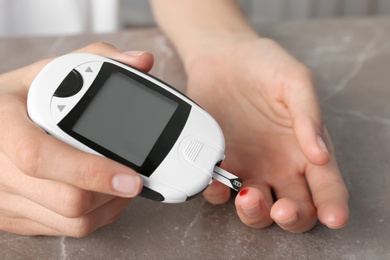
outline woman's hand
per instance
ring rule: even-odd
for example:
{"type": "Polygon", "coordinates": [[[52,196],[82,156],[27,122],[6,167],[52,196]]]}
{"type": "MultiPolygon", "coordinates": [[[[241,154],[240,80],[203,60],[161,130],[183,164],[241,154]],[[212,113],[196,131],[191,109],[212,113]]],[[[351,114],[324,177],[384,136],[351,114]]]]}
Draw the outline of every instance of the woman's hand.
{"type": "MultiPolygon", "coordinates": [[[[284,229],[293,232],[304,232],[313,227],[318,219],[330,228],[341,228],[348,220],[348,193],[339,171],[330,138],[324,126],[317,98],[310,73],[307,68],[298,62],[276,43],[270,40],[260,38],[243,40],[218,38],[208,41],[204,39],[202,51],[192,55],[192,60],[185,65],[189,77],[188,94],[212,115],[216,118],[224,132],[227,146],[226,161],[227,169],[244,180],[243,186],[235,201],[238,215],[244,223],[252,227],[261,228],[275,222],[284,229]]],[[[216,204],[226,202],[230,195],[229,189],[215,181],[204,193],[207,200],[216,204]]]]}
{"type": "MultiPolygon", "coordinates": [[[[123,209],[127,207],[131,199],[139,193],[142,187],[142,180],[137,173],[127,167],[106,158],[85,153],[71,147],[47,134],[30,120],[27,114],[26,103],[28,89],[33,79],[49,60],[45,60],[23,68],[0,75],[0,226],[0,230],[25,235],[55,235],[81,237],[86,235],[101,227],[114,221],[123,209]]],[[[111,58],[138,68],[145,71],[149,71],[153,64],[153,56],[146,52],[123,52],[105,43],[95,43],[77,51],[80,52],[90,52],[111,58]]]]}

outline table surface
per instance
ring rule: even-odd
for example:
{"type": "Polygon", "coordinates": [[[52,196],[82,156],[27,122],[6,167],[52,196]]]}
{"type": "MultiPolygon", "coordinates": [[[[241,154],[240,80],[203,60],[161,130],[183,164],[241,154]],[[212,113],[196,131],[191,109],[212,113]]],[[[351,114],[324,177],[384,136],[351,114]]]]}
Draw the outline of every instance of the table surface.
{"type": "MultiPolygon", "coordinates": [[[[303,234],[291,234],[282,230],[276,225],[259,230],[249,228],[242,224],[237,216],[232,202],[219,206],[209,205],[201,196],[191,201],[181,204],[169,205],[137,198],[116,222],[97,231],[82,239],[59,237],[27,237],[0,232],[0,259],[120,259],[134,258],[151,259],[390,259],[390,103],[390,18],[383,17],[372,19],[322,20],[271,24],[259,28],[263,35],[275,39],[313,71],[326,123],[334,142],[340,167],[347,186],[350,191],[350,222],[341,230],[331,230],[320,224],[310,231],[303,234]]],[[[109,42],[124,50],[149,50],[155,54],[155,66],[151,73],[181,90],[185,88],[186,76],[176,53],[165,36],[155,28],[124,31],[108,35],[93,35],[0,39],[0,72],[4,72],[50,56],[63,54],[95,41],[109,42]]]]}

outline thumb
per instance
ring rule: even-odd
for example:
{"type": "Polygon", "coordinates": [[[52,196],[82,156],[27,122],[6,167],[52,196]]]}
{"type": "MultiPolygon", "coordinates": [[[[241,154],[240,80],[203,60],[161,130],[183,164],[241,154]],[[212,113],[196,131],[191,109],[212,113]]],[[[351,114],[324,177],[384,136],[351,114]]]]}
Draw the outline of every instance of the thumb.
{"type": "Polygon", "coordinates": [[[292,118],[294,131],[297,141],[304,155],[312,164],[319,165],[326,164],[329,160],[329,155],[328,146],[330,141],[326,137],[325,130],[318,100],[314,87],[310,80],[307,80],[307,82],[297,87],[297,85],[291,88],[290,89],[288,104],[292,118]]]}

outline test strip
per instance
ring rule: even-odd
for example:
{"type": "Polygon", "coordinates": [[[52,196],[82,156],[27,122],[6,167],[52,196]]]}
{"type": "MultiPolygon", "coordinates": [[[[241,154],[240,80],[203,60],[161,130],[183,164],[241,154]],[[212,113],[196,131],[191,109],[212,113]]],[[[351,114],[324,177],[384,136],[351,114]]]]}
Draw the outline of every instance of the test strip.
{"type": "Polygon", "coordinates": [[[234,175],[227,171],[215,165],[213,173],[213,178],[231,188],[236,191],[240,191],[239,190],[242,184],[243,180],[234,175]]]}

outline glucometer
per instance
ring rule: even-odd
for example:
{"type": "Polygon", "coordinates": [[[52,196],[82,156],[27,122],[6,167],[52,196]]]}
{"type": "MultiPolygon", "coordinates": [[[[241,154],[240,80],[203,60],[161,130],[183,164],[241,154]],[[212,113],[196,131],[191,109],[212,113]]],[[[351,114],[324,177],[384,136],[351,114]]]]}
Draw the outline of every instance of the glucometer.
{"type": "Polygon", "coordinates": [[[54,60],[44,67],[34,80],[29,90],[27,105],[30,118],[47,132],[66,143],[86,152],[107,157],[125,165],[137,171],[143,179],[144,187],[140,195],[153,200],[170,203],[183,202],[199,194],[211,183],[213,178],[236,190],[241,186],[242,180],[217,166],[225,157],[225,143],[223,134],[217,122],[205,111],[183,94],[163,82],[148,74],[113,60],[93,54],[77,53],[62,56],[54,60]]]}

